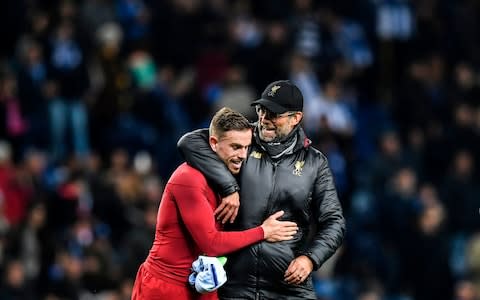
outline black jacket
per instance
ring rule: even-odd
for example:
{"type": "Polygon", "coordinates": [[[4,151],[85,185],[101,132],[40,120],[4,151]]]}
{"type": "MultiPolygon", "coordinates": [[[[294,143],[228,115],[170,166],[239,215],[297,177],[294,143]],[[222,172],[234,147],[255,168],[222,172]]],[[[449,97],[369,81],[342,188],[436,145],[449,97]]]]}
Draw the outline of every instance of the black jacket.
{"type": "MultiPolygon", "coordinates": [[[[245,248],[229,255],[229,259],[225,267],[228,275],[227,283],[219,290],[222,299],[316,299],[313,287],[311,276],[300,285],[289,285],[284,280],[284,274],[292,260],[300,255],[306,255],[313,261],[315,271],[335,252],[342,242],[345,230],[345,222],[326,157],[319,151],[310,146],[310,142],[300,127],[299,134],[293,153],[284,155],[278,161],[273,161],[253,139],[249,155],[243,166],[239,176],[241,205],[235,223],[227,230],[243,230],[260,225],[269,215],[280,210],[286,211],[281,219],[295,221],[299,227],[299,231],[293,240],[275,243],[261,242],[245,248]]],[[[237,181],[208,145],[208,130],[198,130],[183,136],[177,145],[188,163],[197,168],[215,185],[219,187],[222,194],[227,195],[238,189],[237,181]]]]}

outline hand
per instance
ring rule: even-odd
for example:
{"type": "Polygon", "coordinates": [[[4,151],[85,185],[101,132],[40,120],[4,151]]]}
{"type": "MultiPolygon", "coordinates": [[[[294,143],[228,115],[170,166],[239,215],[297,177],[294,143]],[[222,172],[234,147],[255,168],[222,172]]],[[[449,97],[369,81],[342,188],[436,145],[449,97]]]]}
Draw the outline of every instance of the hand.
{"type": "Polygon", "coordinates": [[[308,278],[313,269],[313,263],[310,258],[304,255],[302,255],[292,260],[284,275],[284,278],[287,283],[292,284],[300,284],[308,278]]]}
{"type": "Polygon", "coordinates": [[[221,220],[222,224],[224,224],[228,221],[230,220],[230,223],[233,223],[238,213],[239,207],[240,205],[239,194],[240,193],[236,192],[234,193],[229,195],[223,198],[222,199],[221,204],[218,206],[214,212],[214,216],[215,215],[217,220],[221,220]]]}
{"type": "Polygon", "coordinates": [[[298,225],[294,222],[286,221],[282,221],[276,220],[284,214],[284,211],[279,211],[269,217],[263,222],[261,226],[264,231],[264,238],[269,242],[275,242],[287,240],[291,240],[298,231],[298,225]]]}

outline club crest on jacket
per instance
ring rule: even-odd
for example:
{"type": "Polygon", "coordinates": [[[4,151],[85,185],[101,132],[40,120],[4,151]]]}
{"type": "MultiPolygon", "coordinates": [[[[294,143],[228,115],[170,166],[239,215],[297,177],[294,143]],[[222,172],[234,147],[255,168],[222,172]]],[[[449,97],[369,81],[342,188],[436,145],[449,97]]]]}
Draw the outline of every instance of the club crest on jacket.
{"type": "Polygon", "coordinates": [[[261,159],[262,155],[262,154],[261,152],[253,151],[252,152],[250,155],[252,157],[257,159],[261,159]]]}
{"type": "Polygon", "coordinates": [[[297,176],[301,176],[302,174],[302,172],[305,161],[297,161],[294,166],[293,174],[297,176]]]}

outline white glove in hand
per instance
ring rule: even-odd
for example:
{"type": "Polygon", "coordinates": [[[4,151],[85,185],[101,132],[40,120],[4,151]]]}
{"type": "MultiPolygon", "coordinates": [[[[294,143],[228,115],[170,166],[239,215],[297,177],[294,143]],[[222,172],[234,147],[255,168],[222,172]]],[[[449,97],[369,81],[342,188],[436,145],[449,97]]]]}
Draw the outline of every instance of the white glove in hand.
{"type": "Polygon", "coordinates": [[[206,293],[211,292],[216,290],[220,287],[226,282],[227,278],[226,273],[223,266],[226,261],[226,257],[219,257],[221,258],[205,256],[200,255],[192,264],[192,268],[193,272],[189,275],[189,284],[196,289],[199,293],[206,293]]]}

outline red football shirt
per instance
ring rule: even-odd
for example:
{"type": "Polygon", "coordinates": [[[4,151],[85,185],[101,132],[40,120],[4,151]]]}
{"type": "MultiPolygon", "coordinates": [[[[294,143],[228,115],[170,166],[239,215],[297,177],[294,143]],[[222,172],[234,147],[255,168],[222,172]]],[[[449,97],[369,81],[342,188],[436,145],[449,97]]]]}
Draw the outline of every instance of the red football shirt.
{"type": "Polygon", "coordinates": [[[216,221],[213,213],[219,201],[219,196],[209,187],[205,178],[199,171],[183,163],[174,172],[167,183],[161,200],[157,218],[155,240],[144,265],[149,272],[168,282],[184,285],[188,283],[188,278],[192,262],[201,254],[211,256],[223,255],[262,240],[264,235],[263,230],[260,226],[242,232],[222,232],[220,226],[216,221]]]}

